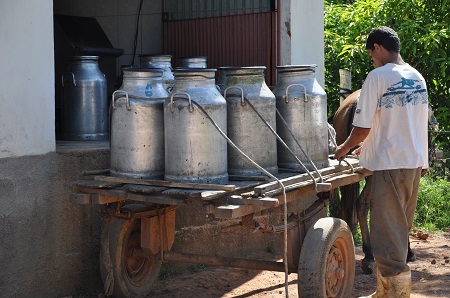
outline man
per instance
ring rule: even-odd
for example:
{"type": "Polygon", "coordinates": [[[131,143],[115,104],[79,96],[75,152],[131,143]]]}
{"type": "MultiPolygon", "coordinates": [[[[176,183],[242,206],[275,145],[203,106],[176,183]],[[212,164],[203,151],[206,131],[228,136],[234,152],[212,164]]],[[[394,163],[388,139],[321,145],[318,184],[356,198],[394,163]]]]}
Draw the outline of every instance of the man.
{"type": "Polygon", "coordinates": [[[370,240],[373,248],[377,270],[377,292],[367,297],[410,297],[411,287],[411,271],[406,262],[408,247],[409,230],[412,226],[416,205],[420,177],[425,173],[428,166],[427,124],[428,118],[428,95],[424,78],[419,72],[402,60],[400,53],[400,41],[396,32],[389,27],[381,27],[373,30],[369,35],[366,42],[366,48],[373,61],[376,68],[369,73],[363,85],[354,118],[352,132],[345,142],[336,148],[335,155],[338,160],[342,160],[351,149],[364,141],[360,154],[360,165],[373,172],[370,200],[371,219],[370,228],[370,240]]]}

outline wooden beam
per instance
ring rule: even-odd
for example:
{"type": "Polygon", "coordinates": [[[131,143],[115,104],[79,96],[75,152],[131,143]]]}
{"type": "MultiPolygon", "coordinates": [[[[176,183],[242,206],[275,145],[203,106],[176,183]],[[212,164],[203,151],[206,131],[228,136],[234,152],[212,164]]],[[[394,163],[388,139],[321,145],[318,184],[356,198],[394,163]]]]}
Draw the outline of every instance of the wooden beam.
{"type": "Polygon", "coordinates": [[[114,182],[118,182],[126,184],[134,184],[145,185],[160,186],[176,188],[198,189],[211,190],[217,190],[234,191],[237,187],[234,185],[206,184],[196,183],[189,183],[177,182],[158,180],[150,180],[136,179],[126,178],[107,176],[102,176],[94,176],[94,180],[114,182]]]}
{"type": "Polygon", "coordinates": [[[224,196],[218,199],[217,201],[223,203],[223,204],[238,205],[245,205],[262,206],[266,207],[271,208],[279,206],[279,201],[277,198],[261,197],[255,198],[251,197],[247,198],[244,198],[238,195],[233,195],[229,196],[224,196]]]}
{"type": "Polygon", "coordinates": [[[137,201],[153,203],[157,204],[170,205],[177,205],[175,206],[186,205],[192,202],[189,199],[171,196],[159,195],[149,195],[134,193],[128,193],[127,195],[127,199],[137,201]]]}
{"type": "Polygon", "coordinates": [[[90,204],[91,202],[91,194],[85,193],[71,193],[70,196],[69,200],[73,203],[82,204],[90,204]]]}

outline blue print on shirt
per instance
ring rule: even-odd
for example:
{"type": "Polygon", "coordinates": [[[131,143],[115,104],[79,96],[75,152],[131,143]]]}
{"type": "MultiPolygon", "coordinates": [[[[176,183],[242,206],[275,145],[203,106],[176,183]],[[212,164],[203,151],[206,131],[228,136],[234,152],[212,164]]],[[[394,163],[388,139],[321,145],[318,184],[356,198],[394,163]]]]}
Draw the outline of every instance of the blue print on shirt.
{"type": "Polygon", "coordinates": [[[420,103],[423,104],[428,104],[428,97],[427,90],[420,85],[420,80],[416,80],[403,78],[400,81],[390,86],[380,99],[378,105],[379,107],[392,108],[394,104],[398,106],[405,106],[408,104],[416,105],[420,103]]]}

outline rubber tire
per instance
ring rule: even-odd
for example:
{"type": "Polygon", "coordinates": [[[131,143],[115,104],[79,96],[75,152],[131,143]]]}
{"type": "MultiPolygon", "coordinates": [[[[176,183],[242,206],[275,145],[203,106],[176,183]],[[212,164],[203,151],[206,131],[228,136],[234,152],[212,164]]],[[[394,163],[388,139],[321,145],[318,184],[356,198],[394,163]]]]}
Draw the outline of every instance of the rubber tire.
{"type": "MultiPolygon", "coordinates": [[[[161,268],[162,260],[153,261],[150,259],[126,258],[128,244],[132,247],[140,246],[140,219],[121,219],[113,217],[109,220],[108,231],[109,253],[113,276],[113,285],[112,296],[117,298],[134,297],[146,297],[151,290],[153,283],[158,276],[161,268]],[[137,266],[133,275],[131,272],[131,266],[137,266]]],[[[104,256],[108,253],[102,244],[101,261],[101,273],[104,284],[106,281],[108,264],[103,262],[104,256]]],[[[102,232],[102,236],[105,237],[106,233],[102,232]]]]}
{"type": "Polygon", "coordinates": [[[345,221],[336,218],[326,217],[318,220],[308,231],[302,246],[299,259],[298,276],[298,297],[333,297],[346,298],[350,297],[353,290],[354,279],[355,275],[355,252],[352,234],[348,226],[345,221]],[[333,278],[331,273],[336,267],[343,270],[344,274],[342,278],[333,278]]]}

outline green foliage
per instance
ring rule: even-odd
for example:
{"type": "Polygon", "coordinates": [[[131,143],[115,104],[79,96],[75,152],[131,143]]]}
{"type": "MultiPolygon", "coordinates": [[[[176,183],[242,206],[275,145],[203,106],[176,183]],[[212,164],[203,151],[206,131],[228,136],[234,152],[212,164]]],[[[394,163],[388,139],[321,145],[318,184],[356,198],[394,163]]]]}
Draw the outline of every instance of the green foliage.
{"type": "Polygon", "coordinates": [[[450,192],[450,182],[440,178],[434,180],[426,175],[421,179],[418,198],[417,207],[415,215],[415,226],[423,228],[426,230],[443,230],[448,227],[450,227],[450,201],[447,196],[450,192]]]}
{"type": "MultiPolygon", "coordinates": [[[[442,130],[450,130],[450,109],[447,103],[450,90],[450,34],[449,29],[450,16],[449,12],[450,0],[357,0],[355,1],[325,1],[325,63],[326,89],[329,101],[329,117],[333,114],[339,105],[339,69],[346,69],[352,71],[352,86],[354,90],[360,88],[368,72],[373,69],[373,64],[365,49],[365,42],[367,35],[373,28],[384,25],[389,26],[396,30],[401,40],[401,53],[404,60],[419,70],[425,78],[428,86],[430,102],[442,130]]],[[[442,148],[448,151],[450,142],[448,134],[441,134],[437,140],[442,148]]]]}

